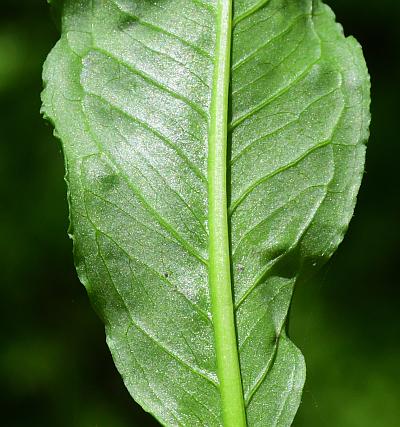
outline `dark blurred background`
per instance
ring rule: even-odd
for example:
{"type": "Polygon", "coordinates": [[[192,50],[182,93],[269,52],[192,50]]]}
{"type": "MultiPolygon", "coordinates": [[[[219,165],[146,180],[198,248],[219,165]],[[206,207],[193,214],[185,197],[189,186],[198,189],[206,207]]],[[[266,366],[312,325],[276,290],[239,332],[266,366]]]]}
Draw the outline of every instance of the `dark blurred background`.
{"type": "MultiPolygon", "coordinates": [[[[40,117],[41,68],[46,55],[59,37],[45,0],[1,0],[0,11],[0,179],[2,207],[0,214],[1,303],[0,376],[1,425],[7,427],[109,427],[156,426],[155,422],[137,406],[129,396],[113,364],[105,342],[103,327],[89,304],[84,288],[79,284],[74,270],[70,242],[66,234],[68,218],[62,156],[51,129],[40,117]]],[[[329,4],[333,7],[347,34],[354,34],[363,46],[372,79],[372,123],[365,176],[353,221],[344,242],[328,266],[311,282],[297,289],[291,319],[291,335],[306,357],[308,373],[302,405],[295,422],[295,427],[400,427],[400,413],[399,244],[399,167],[400,25],[400,3],[395,1],[329,0],[329,4]]]]}

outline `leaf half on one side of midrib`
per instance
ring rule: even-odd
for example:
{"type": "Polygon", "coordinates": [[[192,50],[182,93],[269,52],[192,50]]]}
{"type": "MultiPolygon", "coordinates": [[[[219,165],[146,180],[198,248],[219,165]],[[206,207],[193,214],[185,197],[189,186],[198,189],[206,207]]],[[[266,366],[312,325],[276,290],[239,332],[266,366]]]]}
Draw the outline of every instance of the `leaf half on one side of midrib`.
{"type": "Polygon", "coordinates": [[[290,426],[299,404],[305,375],[303,356],[286,336],[286,321],[295,283],[310,274],[331,256],[343,237],[351,217],[362,175],[369,120],[369,79],[361,51],[354,39],[344,37],[329,8],[318,1],[304,0],[157,0],[64,0],[62,15],[62,37],[47,59],[44,70],[43,112],[52,122],[62,143],[66,165],[72,237],[77,271],[106,327],[107,341],[116,364],[132,397],[166,426],[290,426]]]}

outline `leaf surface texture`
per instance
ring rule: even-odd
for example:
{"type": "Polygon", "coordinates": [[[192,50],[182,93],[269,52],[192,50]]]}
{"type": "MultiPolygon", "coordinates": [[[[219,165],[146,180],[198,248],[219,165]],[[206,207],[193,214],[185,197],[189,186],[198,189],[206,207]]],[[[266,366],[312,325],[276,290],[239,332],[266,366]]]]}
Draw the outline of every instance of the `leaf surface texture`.
{"type": "MultiPolygon", "coordinates": [[[[43,112],[54,124],[65,154],[72,235],[77,271],[106,327],[107,341],[120,374],[134,399],[166,426],[224,426],[222,411],[209,280],[209,231],[209,178],[208,161],[216,37],[221,31],[217,17],[221,0],[64,0],[62,16],[62,36],[47,59],[44,70],[43,112]]],[[[306,372],[302,355],[286,335],[287,317],[295,283],[315,270],[330,257],[341,241],[353,213],[356,195],[362,178],[369,119],[369,79],[360,48],[354,38],[345,38],[330,9],[317,0],[235,0],[232,6],[227,153],[227,198],[233,302],[243,396],[248,426],[291,426],[300,398],[306,372]]]]}

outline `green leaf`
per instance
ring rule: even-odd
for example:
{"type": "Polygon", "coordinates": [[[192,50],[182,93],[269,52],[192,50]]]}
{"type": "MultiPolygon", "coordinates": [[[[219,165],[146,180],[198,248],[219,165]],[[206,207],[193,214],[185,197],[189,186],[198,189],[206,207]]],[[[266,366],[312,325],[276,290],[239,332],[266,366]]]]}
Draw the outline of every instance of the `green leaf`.
{"type": "Polygon", "coordinates": [[[294,285],[316,270],[337,249],[351,218],[362,175],[369,120],[369,78],[360,48],[353,38],[345,38],[330,9],[316,0],[65,0],[62,13],[62,37],[48,57],[44,70],[43,112],[52,121],[64,149],[71,227],[77,271],[106,327],[107,341],[120,374],[134,399],[166,426],[290,426],[299,404],[306,373],[302,354],[287,337],[286,326],[294,285]]]}

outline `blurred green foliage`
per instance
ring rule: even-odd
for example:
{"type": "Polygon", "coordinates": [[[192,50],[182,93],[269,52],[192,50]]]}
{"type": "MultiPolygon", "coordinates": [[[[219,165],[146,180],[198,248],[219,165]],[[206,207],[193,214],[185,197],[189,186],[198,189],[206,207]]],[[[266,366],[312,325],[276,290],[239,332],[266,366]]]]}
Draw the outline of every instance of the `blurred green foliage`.
{"type": "MultiPolygon", "coordinates": [[[[2,412],[1,426],[10,427],[103,427],[156,426],[155,422],[132,401],[114,367],[105,343],[103,327],[90,307],[83,287],[78,283],[73,266],[70,242],[66,235],[68,217],[61,152],[50,127],[40,118],[41,65],[58,36],[45,0],[2,0],[0,12],[0,183],[3,207],[0,211],[1,259],[1,310],[0,373],[2,412]]],[[[331,4],[347,33],[354,34],[362,44],[372,78],[372,123],[366,171],[355,216],[345,240],[334,259],[313,281],[298,287],[293,306],[290,326],[292,337],[306,355],[308,373],[303,402],[295,423],[295,427],[397,427],[400,423],[400,334],[398,314],[399,285],[397,265],[400,240],[399,223],[399,105],[400,83],[399,78],[400,4],[393,1],[330,0],[331,4]]]]}

